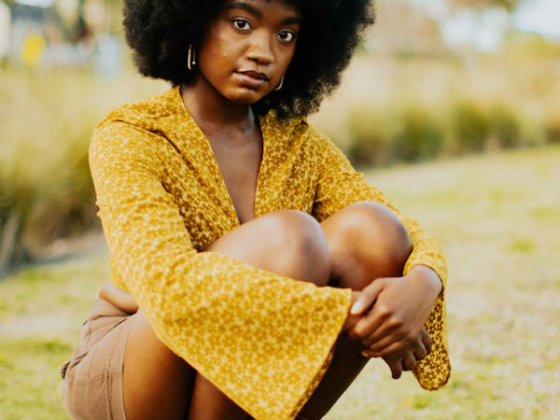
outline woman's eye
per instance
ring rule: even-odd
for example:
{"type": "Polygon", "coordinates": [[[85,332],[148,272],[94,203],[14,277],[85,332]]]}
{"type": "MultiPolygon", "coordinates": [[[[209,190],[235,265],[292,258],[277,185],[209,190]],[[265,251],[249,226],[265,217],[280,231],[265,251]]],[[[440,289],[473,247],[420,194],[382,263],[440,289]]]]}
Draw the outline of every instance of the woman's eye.
{"type": "Polygon", "coordinates": [[[293,32],[287,31],[283,31],[279,33],[279,35],[280,39],[285,42],[291,42],[295,38],[295,34],[293,32]]]}
{"type": "Polygon", "coordinates": [[[248,22],[244,20],[239,19],[235,19],[233,22],[233,26],[237,29],[242,30],[246,30],[250,27],[248,22]]]}

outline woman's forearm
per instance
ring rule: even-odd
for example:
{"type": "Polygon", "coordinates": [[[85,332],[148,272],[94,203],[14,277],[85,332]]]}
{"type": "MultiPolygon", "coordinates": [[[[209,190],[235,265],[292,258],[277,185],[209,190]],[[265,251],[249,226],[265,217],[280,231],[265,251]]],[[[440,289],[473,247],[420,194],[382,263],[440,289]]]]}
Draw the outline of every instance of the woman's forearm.
{"type": "Polygon", "coordinates": [[[407,277],[412,279],[416,282],[420,282],[424,284],[427,294],[435,300],[439,295],[443,288],[441,279],[435,271],[429,267],[424,265],[416,265],[408,272],[407,277]]]}

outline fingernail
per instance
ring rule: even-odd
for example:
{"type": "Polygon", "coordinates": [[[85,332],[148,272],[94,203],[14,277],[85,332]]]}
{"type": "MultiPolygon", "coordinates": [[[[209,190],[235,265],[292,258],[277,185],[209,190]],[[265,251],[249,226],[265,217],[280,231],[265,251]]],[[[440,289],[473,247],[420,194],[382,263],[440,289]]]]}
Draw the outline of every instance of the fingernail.
{"type": "Polygon", "coordinates": [[[350,313],[354,315],[359,313],[363,310],[364,306],[364,305],[363,301],[359,300],[352,306],[350,313]]]}
{"type": "Polygon", "coordinates": [[[364,351],[361,352],[361,353],[363,357],[369,357],[369,355],[364,351]]]}

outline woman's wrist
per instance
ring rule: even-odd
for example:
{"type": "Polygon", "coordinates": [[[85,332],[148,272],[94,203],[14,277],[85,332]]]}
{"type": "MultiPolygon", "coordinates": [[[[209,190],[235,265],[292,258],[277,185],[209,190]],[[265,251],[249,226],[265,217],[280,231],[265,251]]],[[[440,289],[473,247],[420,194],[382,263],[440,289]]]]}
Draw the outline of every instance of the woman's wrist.
{"type": "Polygon", "coordinates": [[[440,278],[436,272],[431,268],[427,266],[421,265],[417,265],[412,268],[405,277],[415,284],[415,286],[421,286],[423,291],[424,290],[432,296],[433,296],[434,300],[439,296],[442,291],[443,287],[442,282],[440,278]]]}

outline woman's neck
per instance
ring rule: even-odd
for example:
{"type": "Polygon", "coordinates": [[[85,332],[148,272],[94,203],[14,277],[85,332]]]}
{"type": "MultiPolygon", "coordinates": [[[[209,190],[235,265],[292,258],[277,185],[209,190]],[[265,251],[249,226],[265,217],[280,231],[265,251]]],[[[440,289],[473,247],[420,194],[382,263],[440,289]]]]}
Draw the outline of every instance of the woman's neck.
{"type": "Polygon", "coordinates": [[[205,131],[214,131],[226,128],[231,129],[236,129],[241,131],[250,130],[255,127],[256,119],[250,106],[246,104],[240,104],[232,102],[219,93],[204,77],[198,76],[194,83],[188,86],[184,85],[181,86],[181,93],[183,101],[196,123],[205,131]]]}

